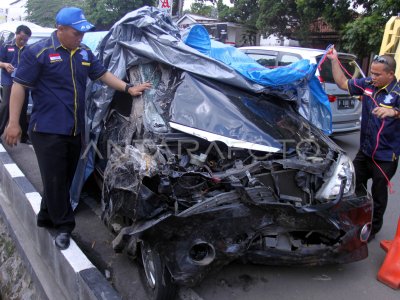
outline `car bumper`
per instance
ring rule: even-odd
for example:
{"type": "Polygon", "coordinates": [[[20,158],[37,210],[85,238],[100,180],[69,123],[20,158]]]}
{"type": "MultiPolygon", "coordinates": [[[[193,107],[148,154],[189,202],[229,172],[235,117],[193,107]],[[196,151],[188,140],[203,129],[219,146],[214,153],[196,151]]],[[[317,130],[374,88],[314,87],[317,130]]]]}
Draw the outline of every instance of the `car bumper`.
{"type": "Polygon", "coordinates": [[[368,252],[366,240],[368,235],[363,240],[360,236],[362,229],[367,226],[369,231],[372,214],[372,200],[367,196],[344,199],[334,206],[311,212],[307,212],[293,206],[274,203],[260,206],[241,202],[218,207],[212,207],[207,211],[184,216],[170,216],[142,232],[139,238],[150,242],[161,255],[175,282],[182,285],[194,285],[200,282],[209,271],[217,269],[239,258],[253,263],[275,265],[319,265],[335,263],[346,263],[360,260],[368,257],[368,252]]]}
{"type": "Polygon", "coordinates": [[[347,134],[359,131],[361,127],[361,120],[360,116],[361,112],[361,109],[358,109],[358,110],[352,113],[347,113],[344,111],[340,111],[333,113],[332,114],[332,129],[333,135],[347,134]]]}

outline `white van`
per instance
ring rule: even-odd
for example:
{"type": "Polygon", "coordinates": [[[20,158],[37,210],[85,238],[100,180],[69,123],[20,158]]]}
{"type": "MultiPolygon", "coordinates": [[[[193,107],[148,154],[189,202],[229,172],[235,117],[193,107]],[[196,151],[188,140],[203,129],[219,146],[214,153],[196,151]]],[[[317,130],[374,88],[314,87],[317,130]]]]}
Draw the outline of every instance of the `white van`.
{"type": "Polygon", "coordinates": [[[56,28],[51,28],[43,27],[27,21],[12,21],[0,24],[0,45],[4,43],[13,39],[14,38],[17,27],[21,25],[25,25],[29,27],[32,31],[32,35],[27,44],[32,44],[41,39],[49,36],[56,28]]]}
{"type": "MultiPolygon", "coordinates": [[[[360,130],[361,120],[361,103],[358,96],[350,96],[347,91],[341,90],[334,82],[331,70],[331,64],[328,58],[321,66],[321,71],[317,70],[316,74],[320,81],[326,93],[331,104],[332,118],[332,123],[333,135],[345,134],[354,132],[360,130]]],[[[324,50],[297,47],[277,46],[251,46],[238,48],[254,59],[262,65],[269,68],[273,68],[287,65],[302,59],[306,59],[315,64],[319,63],[325,52],[324,50]]],[[[339,59],[346,70],[355,78],[366,77],[356,61],[356,56],[345,53],[339,53],[339,59]]],[[[346,75],[349,79],[351,77],[346,75]]]]}

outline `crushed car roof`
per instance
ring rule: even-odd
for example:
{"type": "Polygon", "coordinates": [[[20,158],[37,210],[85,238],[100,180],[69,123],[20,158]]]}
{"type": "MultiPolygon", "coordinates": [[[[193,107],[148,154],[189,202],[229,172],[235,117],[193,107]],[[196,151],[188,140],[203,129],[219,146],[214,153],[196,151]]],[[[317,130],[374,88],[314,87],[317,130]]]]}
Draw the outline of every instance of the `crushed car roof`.
{"type": "MultiPolygon", "coordinates": [[[[108,69],[121,79],[125,79],[127,70],[132,66],[155,61],[181,69],[185,71],[256,93],[264,92],[268,93],[275,92],[281,94],[285,99],[297,102],[299,112],[312,123],[327,133],[331,132],[331,116],[329,102],[314,74],[316,66],[310,65],[309,61],[300,61],[298,65],[271,70],[263,67],[233,47],[213,42],[211,57],[186,44],[182,39],[178,28],[173,22],[170,16],[154,7],[146,6],[129,13],[113,26],[103,40],[99,48],[100,58],[108,69]],[[288,79],[294,82],[288,86],[288,79]]],[[[103,88],[102,92],[88,96],[97,103],[98,109],[95,114],[89,117],[92,121],[92,129],[100,124],[107,110],[106,108],[111,101],[114,91],[108,88],[103,88]]]]}

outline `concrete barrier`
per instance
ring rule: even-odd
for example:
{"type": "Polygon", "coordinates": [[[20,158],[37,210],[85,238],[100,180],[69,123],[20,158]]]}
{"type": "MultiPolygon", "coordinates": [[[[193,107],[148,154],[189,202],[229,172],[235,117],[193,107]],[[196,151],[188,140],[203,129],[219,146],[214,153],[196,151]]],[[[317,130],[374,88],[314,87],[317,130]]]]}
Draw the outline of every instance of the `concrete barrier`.
{"type": "Polygon", "coordinates": [[[0,143],[0,190],[3,195],[0,199],[0,212],[8,226],[12,237],[29,273],[36,284],[39,292],[38,299],[80,299],[84,300],[107,299],[116,300],[122,298],[100,272],[88,259],[72,239],[69,249],[61,251],[54,245],[55,232],[36,226],[36,217],[40,207],[41,196],[10,157],[4,147],[0,143]]]}

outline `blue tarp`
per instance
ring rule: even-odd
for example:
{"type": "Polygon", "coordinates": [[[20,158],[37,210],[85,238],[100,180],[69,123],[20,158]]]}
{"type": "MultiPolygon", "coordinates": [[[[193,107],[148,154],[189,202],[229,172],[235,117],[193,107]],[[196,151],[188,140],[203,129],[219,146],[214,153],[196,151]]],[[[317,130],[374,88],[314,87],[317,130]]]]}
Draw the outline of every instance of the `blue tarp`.
{"type": "Polygon", "coordinates": [[[293,90],[297,94],[299,106],[299,112],[311,122],[327,134],[332,134],[332,117],[329,100],[325,92],[322,88],[315,74],[317,66],[304,59],[286,66],[269,69],[259,64],[255,60],[236,48],[216,41],[210,40],[207,30],[201,25],[193,25],[184,32],[181,39],[188,45],[194,48],[200,52],[226,64],[248,79],[263,86],[268,87],[272,90],[280,91],[285,90],[293,90]]]}

